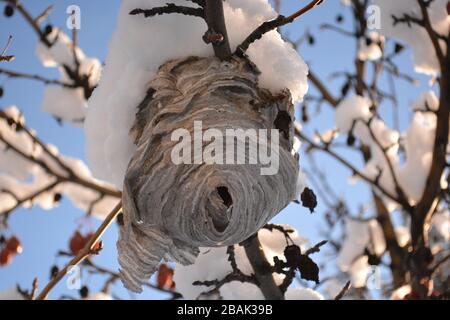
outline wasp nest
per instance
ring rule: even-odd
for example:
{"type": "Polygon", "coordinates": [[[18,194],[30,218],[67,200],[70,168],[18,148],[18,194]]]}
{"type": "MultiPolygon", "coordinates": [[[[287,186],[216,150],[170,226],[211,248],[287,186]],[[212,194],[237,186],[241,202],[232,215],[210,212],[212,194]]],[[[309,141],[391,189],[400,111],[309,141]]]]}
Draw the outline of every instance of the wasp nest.
{"type": "Polygon", "coordinates": [[[212,247],[232,245],[243,241],[255,233],[294,199],[298,170],[298,160],[292,155],[294,111],[289,91],[285,90],[276,95],[258,86],[258,70],[248,59],[235,57],[230,61],[221,61],[216,58],[192,57],[168,62],[161,66],[155,78],[150,82],[147,96],[138,108],[133,128],[130,133],[137,147],[127,169],[123,191],[124,224],[121,228],[118,248],[122,282],[127,288],[140,293],[142,284],[147,281],[163,258],[186,265],[194,262],[200,247],[212,247]],[[229,129],[267,131],[266,139],[256,139],[258,150],[271,145],[274,139],[279,140],[279,148],[271,148],[267,151],[278,163],[276,172],[269,174],[261,174],[268,164],[256,160],[250,149],[250,137],[234,137],[231,145],[236,147],[237,153],[246,160],[245,164],[233,164],[225,159],[234,158],[236,152],[223,139],[224,152],[219,154],[216,149],[214,156],[224,158],[224,162],[202,163],[195,154],[188,156],[192,163],[175,163],[173,157],[173,151],[180,142],[173,139],[172,134],[179,128],[191,134],[194,148],[205,150],[212,143],[201,137],[205,130],[212,129],[226,137],[229,129]],[[202,126],[200,136],[194,131],[200,122],[202,126]],[[244,149],[237,149],[241,141],[247,142],[244,149]]]}

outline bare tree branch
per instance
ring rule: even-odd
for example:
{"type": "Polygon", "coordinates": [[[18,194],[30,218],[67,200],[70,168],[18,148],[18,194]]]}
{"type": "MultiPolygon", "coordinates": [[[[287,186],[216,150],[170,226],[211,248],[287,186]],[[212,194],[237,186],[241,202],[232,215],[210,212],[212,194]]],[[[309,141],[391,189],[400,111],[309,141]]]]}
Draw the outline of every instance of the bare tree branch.
{"type": "Polygon", "coordinates": [[[363,122],[366,126],[369,132],[372,139],[380,150],[388,166],[390,174],[393,180],[395,186],[395,190],[399,198],[405,209],[411,211],[411,206],[410,206],[406,195],[398,180],[393,164],[387,153],[392,146],[390,146],[387,148],[383,147],[383,146],[375,134],[371,126],[371,124],[374,119],[373,116],[368,122],[364,121],[363,122]]]}
{"type": "Polygon", "coordinates": [[[10,62],[14,60],[15,58],[15,56],[11,55],[6,55],[6,53],[8,50],[12,43],[12,38],[11,34],[8,38],[7,44],[5,46],[0,55],[0,62],[10,62]]]}
{"type": "Polygon", "coordinates": [[[42,15],[38,16],[37,19],[33,18],[30,14],[21,3],[20,1],[12,0],[0,0],[0,1],[5,2],[15,7],[21,14],[38,36],[41,42],[42,41],[47,47],[51,47],[53,45],[48,39],[44,32],[40,29],[39,23],[42,19],[42,15]]]}
{"type": "Polygon", "coordinates": [[[342,157],[327,147],[322,146],[315,143],[310,139],[304,135],[301,131],[296,128],[296,135],[302,140],[308,143],[309,147],[315,149],[320,150],[325,152],[334,158],[339,162],[345,167],[352,171],[353,174],[359,177],[371,185],[375,186],[377,190],[378,190],[384,195],[390,199],[396,202],[401,204],[401,200],[397,196],[392,194],[383,187],[375,180],[374,180],[362,173],[346,160],[342,157]]]}
{"type": "Polygon", "coordinates": [[[122,209],[122,203],[121,200],[106,218],[83,249],[60,271],[56,275],[44,288],[41,292],[37,298],[37,300],[46,300],[50,292],[61,279],[69,272],[71,268],[78,265],[91,255],[94,254],[98,254],[96,247],[100,239],[111,224],[115,219],[122,209]]]}
{"type": "Polygon", "coordinates": [[[341,300],[350,289],[351,287],[351,281],[348,281],[340,292],[335,296],[334,300],[341,300]]]}
{"type": "Polygon", "coordinates": [[[35,22],[38,24],[39,24],[43,21],[47,19],[51,12],[53,11],[54,7],[53,5],[50,5],[40,14],[35,18],[35,22]]]}
{"type": "Polygon", "coordinates": [[[208,25],[208,30],[203,39],[208,43],[212,43],[214,50],[215,54],[219,59],[224,60],[228,60],[231,56],[231,52],[225,20],[223,8],[223,0],[207,0],[205,4],[205,18],[208,25]]]}
{"type": "Polygon", "coordinates": [[[427,5],[426,1],[422,0],[417,0],[419,4],[421,10],[423,22],[423,26],[427,32],[432,43],[439,62],[441,67],[441,69],[443,69],[446,63],[446,58],[442,49],[439,42],[439,38],[436,36],[436,32],[433,28],[428,11],[429,3],[427,5]]]}
{"type": "Polygon", "coordinates": [[[279,287],[277,286],[273,277],[273,272],[272,268],[270,264],[266,258],[257,234],[240,244],[244,247],[246,254],[255,273],[255,276],[258,281],[259,286],[264,296],[268,300],[284,300],[284,296],[279,287]]]}
{"type": "Polygon", "coordinates": [[[336,107],[340,104],[340,100],[334,98],[330,92],[325,86],[322,81],[318,78],[312,70],[311,69],[308,75],[308,78],[322,95],[323,99],[325,99],[332,107],[336,107]]]}
{"type": "Polygon", "coordinates": [[[87,179],[78,175],[75,171],[65,164],[63,160],[48,149],[46,145],[22,123],[10,117],[4,112],[0,110],[0,119],[4,120],[10,125],[14,125],[16,129],[25,133],[31,140],[35,144],[41,147],[44,153],[56,163],[57,167],[56,169],[41,159],[29,154],[27,154],[5,138],[4,136],[0,134],[0,140],[6,145],[9,150],[13,151],[22,158],[38,165],[49,174],[54,177],[54,181],[22,199],[16,199],[17,203],[13,208],[9,209],[6,213],[9,214],[24,203],[37,197],[43,193],[50,191],[59,184],[65,182],[70,182],[90,189],[97,192],[101,195],[105,195],[118,198],[121,198],[121,192],[108,186],[99,184],[94,180],[87,179]]]}
{"type": "Polygon", "coordinates": [[[39,75],[35,75],[18,72],[1,68],[0,69],[0,74],[4,74],[10,78],[19,78],[33,80],[41,82],[45,84],[46,85],[58,85],[66,88],[70,88],[73,89],[78,87],[74,84],[66,83],[58,80],[50,79],[43,77],[39,75]]]}
{"type": "Polygon", "coordinates": [[[170,14],[175,13],[184,15],[193,16],[204,18],[204,14],[202,9],[183,6],[179,6],[169,2],[166,6],[162,7],[155,7],[151,9],[143,9],[137,8],[130,11],[129,15],[138,15],[142,14],[146,17],[152,17],[157,15],[170,14]]]}
{"type": "Polygon", "coordinates": [[[313,0],[306,6],[291,15],[287,17],[280,15],[275,19],[270,21],[267,21],[262,24],[249,35],[237,48],[235,54],[241,55],[246,52],[250,45],[254,42],[262,38],[263,35],[268,32],[290,23],[294,22],[295,20],[316,7],[321,4],[324,0],[313,0]]]}
{"type": "Polygon", "coordinates": [[[12,212],[20,207],[27,202],[30,201],[47,192],[50,191],[58,185],[62,181],[57,180],[53,182],[24,197],[19,199],[11,192],[7,190],[0,190],[0,192],[4,192],[13,195],[16,201],[16,204],[12,207],[5,211],[1,212],[0,213],[0,214],[4,214],[7,218],[12,212]]]}

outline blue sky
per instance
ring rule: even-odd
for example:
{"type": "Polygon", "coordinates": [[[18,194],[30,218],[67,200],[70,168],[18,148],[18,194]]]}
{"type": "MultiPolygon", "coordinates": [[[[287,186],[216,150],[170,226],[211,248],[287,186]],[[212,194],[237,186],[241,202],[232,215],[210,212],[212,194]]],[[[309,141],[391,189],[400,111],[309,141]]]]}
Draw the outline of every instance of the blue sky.
{"type": "MultiPolygon", "coordinates": [[[[50,267],[54,264],[61,266],[66,262],[66,258],[54,258],[58,250],[67,249],[69,236],[74,232],[83,213],[76,209],[65,199],[57,209],[47,212],[38,208],[17,210],[10,219],[11,230],[7,234],[14,233],[23,241],[24,252],[14,260],[11,266],[0,269],[0,292],[19,284],[24,288],[29,289],[34,277],[38,277],[42,286],[48,280],[50,267]]],[[[339,0],[326,0],[323,5],[286,29],[293,38],[300,37],[306,30],[310,30],[318,38],[314,47],[302,46],[300,53],[316,73],[337,93],[341,83],[327,79],[329,73],[339,70],[347,70],[353,66],[355,43],[333,32],[319,32],[318,25],[325,22],[333,22],[338,12],[343,11],[339,0]]],[[[5,95],[0,101],[0,109],[15,104],[24,112],[28,126],[35,129],[44,141],[56,145],[63,154],[85,159],[84,150],[85,141],[83,131],[68,125],[61,126],[53,119],[40,111],[43,91],[43,85],[32,81],[7,79],[0,75],[0,84],[5,90],[5,95]]],[[[120,4],[120,0],[80,0],[76,1],[58,0],[42,0],[38,1],[24,0],[24,4],[36,16],[50,4],[55,4],[55,9],[48,21],[54,25],[64,29],[67,17],[66,9],[69,5],[76,4],[81,7],[81,29],[79,33],[79,45],[88,56],[94,56],[104,61],[107,54],[109,41],[115,28],[117,12],[120,4]]],[[[0,17],[0,42],[5,42],[10,33],[15,38],[9,53],[16,55],[16,60],[4,67],[14,70],[56,78],[57,74],[56,69],[46,69],[39,62],[34,53],[37,39],[32,30],[28,27],[18,13],[11,18],[0,17]]],[[[312,243],[323,240],[318,234],[324,205],[319,204],[318,212],[312,216],[307,210],[292,204],[274,219],[275,223],[286,223],[295,226],[301,235],[309,237],[312,243]]],[[[347,183],[349,172],[341,168],[332,160],[323,156],[318,156],[318,165],[333,177],[332,182],[336,191],[351,200],[353,211],[367,199],[368,191],[360,184],[351,188],[347,183]]],[[[418,97],[427,81],[425,77],[419,78],[422,82],[421,88],[412,87],[402,81],[398,87],[401,109],[401,128],[406,128],[409,118],[407,106],[418,97]]],[[[94,258],[96,263],[117,270],[115,242],[117,238],[117,229],[114,224],[103,237],[105,248],[100,256],[94,258]]],[[[132,296],[118,284],[113,288],[113,293],[123,298],[159,299],[165,296],[153,291],[145,291],[142,295],[132,296]]],[[[327,106],[323,106],[321,115],[313,120],[318,129],[332,128],[333,124],[333,113],[327,106]]],[[[95,293],[103,284],[101,277],[85,274],[82,279],[95,293]]],[[[56,298],[64,294],[77,297],[77,292],[68,290],[63,280],[52,293],[51,297],[56,298]]],[[[410,52],[406,51],[397,61],[404,70],[412,70],[410,52]]],[[[282,11],[286,14],[297,9],[299,4],[306,1],[285,1],[282,11]]],[[[382,112],[388,122],[392,119],[391,107],[387,106],[382,112]]],[[[350,159],[357,163],[361,159],[349,154],[350,159]]],[[[346,21],[349,21],[349,11],[345,10],[346,21]]]]}

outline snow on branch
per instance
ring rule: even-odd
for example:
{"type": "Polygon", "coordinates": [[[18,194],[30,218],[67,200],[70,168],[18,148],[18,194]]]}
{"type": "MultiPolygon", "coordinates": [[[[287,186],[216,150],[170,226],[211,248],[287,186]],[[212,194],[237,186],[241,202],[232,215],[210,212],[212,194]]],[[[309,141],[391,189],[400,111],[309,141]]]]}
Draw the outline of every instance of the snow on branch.
{"type": "Polygon", "coordinates": [[[388,0],[375,0],[374,4],[378,6],[381,10],[381,22],[383,27],[380,31],[384,36],[401,41],[409,45],[412,49],[415,68],[417,72],[427,74],[433,76],[440,74],[445,58],[447,43],[449,36],[448,4],[448,0],[436,0],[432,1],[418,0],[411,1],[407,0],[401,0],[393,2],[388,0]]]}
{"type": "MultiPolygon", "coordinates": [[[[126,168],[135,149],[133,142],[129,135],[137,107],[147,94],[147,83],[153,79],[161,65],[171,60],[189,56],[204,57],[211,57],[213,53],[211,47],[215,48],[215,40],[219,40],[217,47],[225,46],[225,38],[215,26],[208,31],[203,20],[173,14],[163,15],[153,19],[139,19],[135,16],[130,16],[129,11],[143,4],[136,0],[123,3],[120,14],[124,19],[119,19],[118,30],[114,33],[102,78],[95,93],[90,100],[85,125],[87,141],[87,156],[96,176],[121,188],[126,168]],[[212,45],[206,45],[202,37],[206,33],[210,38],[212,45]],[[136,53],[132,59],[127,58],[130,52],[136,53]],[[136,35],[129,38],[129,34],[136,35]]],[[[307,90],[307,66],[297,52],[275,32],[268,34],[250,48],[247,53],[249,58],[256,66],[260,72],[258,77],[261,88],[268,89],[274,94],[286,88],[290,90],[293,103],[301,102],[307,90]],[[272,58],[268,60],[264,52],[272,52],[272,58]]],[[[231,52],[256,27],[277,14],[267,0],[253,2],[238,0],[221,2],[227,22],[231,52]]],[[[172,3],[183,5],[184,0],[172,1],[172,3]]],[[[154,6],[164,6],[164,1],[160,0],[154,6]]]]}
{"type": "Polygon", "coordinates": [[[256,41],[262,38],[262,36],[268,32],[295,21],[298,18],[316,7],[321,4],[324,0],[313,0],[306,6],[291,15],[287,17],[280,15],[275,19],[270,21],[267,21],[262,24],[256,29],[237,47],[236,54],[241,54],[247,51],[250,45],[256,41]]]}
{"type": "Polygon", "coordinates": [[[373,179],[365,174],[366,173],[361,172],[353,165],[344,158],[332,150],[331,150],[329,145],[318,144],[314,142],[303,133],[299,130],[296,130],[296,133],[301,140],[307,142],[310,148],[320,150],[325,152],[334,158],[344,166],[348,168],[353,174],[353,175],[357,176],[368,183],[375,186],[381,193],[390,199],[401,204],[401,200],[395,195],[386,189],[378,183],[376,179],[373,179]]]}
{"type": "Polygon", "coordinates": [[[299,236],[297,232],[291,226],[270,224],[261,229],[257,234],[243,242],[229,247],[211,248],[203,248],[193,265],[187,266],[177,264],[175,270],[175,280],[177,284],[177,289],[188,299],[204,298],[243,299],[261,299],[269,297],[273,299],[309,299],[313,300],[324,299],[321,295],[310,289],[302,288],[294,288],[290,286],[297,275],[304,279],[317,277],[315,264],[308,256],[318,251],[326,242],[322,242],[309,249],[305,249],[307,240],[299,236]],[[253,248],[254,244],[259,248],[253,248]],[[285,235],[289,235],[289,239],[285,235]]]}
{"type": "Polygon", "coordinates": [[[58,204],[62,195],[71,199],[76,206],[101,217],[106,207],[121,197],[121,193],[108,185],[92,178],[89,171],[81,161],[59,155],[55,147],[43,143],[32,130],[26,127],[23,117],[16,108],[12,107],[0,112],[0,149],[2,153],[0,183],[0,196],[1,200],[0,213],[7,217],[16,209],[21,206],[29,206],[35,202],[39,204],[45,209],[49,209],[58,204]],[[35,179],[30,183],[26,182],[30,175],[35,179]]]}
{"type": "Polygon", "coordinates": [[[66,121],[78,124],[84,121],[87,105],[87,101],[91,96],[99,81],[102,67],[100,61],[97,59],[86,57],[82,50],[77,46],[77,30],[73,31],[71,40],[64,32],[48,23],[43,29],[41,25],[51,12],[52,6],[47,7],[44,11],[35,18],[34,18],[21,2],[12,0],[0,0],[7,3],[7,7],[13,14],[15,9],[22,15],[25,20],[32,28],[38,36],[38,42],[36,52],[45,67],[58,67],[60,75],[60,80],[48,79],[38,75],[34,75],[10,70],[1,69],[0,73],[12,78],[19,78],[39,81],[48,86],[45,90],[42,106],[43,111],[50,113],[59,121],[66,121]],[[64,100],[64,104],[59,103],[64,100]]]}

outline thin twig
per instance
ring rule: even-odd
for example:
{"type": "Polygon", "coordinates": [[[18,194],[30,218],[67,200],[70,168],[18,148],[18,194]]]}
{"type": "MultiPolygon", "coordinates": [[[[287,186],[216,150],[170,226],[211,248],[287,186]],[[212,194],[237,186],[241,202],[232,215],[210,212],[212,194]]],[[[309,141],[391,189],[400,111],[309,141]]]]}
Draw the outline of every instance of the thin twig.
{"type": "Polygon", "coordinates": [[[436,54],[441,67],[442,69],[445,64],[445,56],[440,45],[439,40],[434,29],[433,28],[428,11],[428,9],[427,5],[424,0],[418,0],[419,5],[421,10],[423,21],[423,25],[428,34],[430,39],[432,43],[436,54]]]}
{"type": "Polygon", "coordinates": [[[0,1],[8,3],[14,6],[24,18],[27,22],[32,28],[38,36],[41,42],[47,46],[48,47],[52,47],[53,44],[49,41],[44,33],[41,29],[39,25],[37,20],[32,17],[31,15],[19,1],[15,0],[0,0],[0,1]]]}
{"type": "Polygon", "coordinates": [[[335,296],[334,300],[341,300],[349,290],[351,287],[351,281],[348,281],[340,292],[335,296]]]}
{"type": "MultiPolygon", "coordinates": [[[[72,43],[75,65],[74,71],[70,65],[63,64],[61,65],[68,77],[73,83],[67,83],[55,80],[46,79],[39,76],[16,73],[15,77],[32,79],[35,80],[40,81],[46,84],[54,84],[73,89],[76,88],[83,88],[84,96],[86,100],[91,96],[95,88],[89,82],[89,75],[80,74],[80,69],[77,62],[78,58],[76,54],[76,35],[75,37],[75,43],[72,43]]],[[[31,15],[28,11],[19,1],[13,0],[0,0],[14,6],[22,15],[38,36],[40,42],[47,47],[50,48],[58,41],[58,36],[52,41],[49,40],[46,33],[42,30],[39,24],[42,19],[42,14],[35,19],[31,15]]],[[[48,14],[47,10],[51,10],[48,7],[43,14],[48,14]]],[[[14,77],[14,72],[10,72],[10,76],[14,77]]]]}
{"type": "Polygon", "coordinates": [[[179,6],[169,2],[166,6],[162,7],[155,7],[151,9],[145,9],[137,8],[130,11],[129,15],[138,15],[142,14],[146,17],[152,17],[157,15],[170,14],[176,13],[190,16],[194,16],[203,18],[204,14],[203,9],[184,6],[179,6]]]}
{"type": "Polygon", "coordinates": [[[30,294],[30,300],[35,300],[35,297],[38,289],[39,281],[38,283],[38,278],[35,278],[33,281],[32,286],[32,290],[30,294]]]}
{"type": "Polygon", "coordinates": [[[54,288],[59,281],[69,272],[71,268],[78,265],[84,261],[88,257],[93,254],[99,253],[94,249],[102,236],[115,219],[122,209],[122,202],[120,201],[116,206],[110,213],[103,222],[82,250],[60,271],[55,275],[50,282],[46,285],[37,298],[37,300],[46,300],[50,291],[54,288]]]}
{"type": "Polygon", "coordinates": [[[316,7],[321,4],[324,0],[313,0],[306,6],[291,15],[287,17],[280,15],[274,20],[267,21],[263,23],[250,34],[237,48],[235,53],[241,55],[246,52],[250,45],[256,41],[262,38],[264,34],[269,32],[280,27],[293,22],[298,18],[316,7]]]}
{"type": "Polygon", "coordinates": [[[19,78],[33,80],[41,82],[45,84],[46,85],[59,85],[66,88],[70,88],[72,89],[77,88],[77,85],[64,82],[58,80],[50,79],[43,77],[39,75],[28,74],[14,71],[1,68],[0,70],[0,74],[4,74],[10,78],[19,78]]]}
{"type": "Polygon", "coordinates": [[[229,42],[227,30],[225,21],[223,5],[223,0],[207,0],[205,4],[204,13],[205,11],[205,19],[208,25],[208,30],[203,37],[204,41],[213,45],[215,56],[222,60],[228,60],[232,54],[229,42]]]}
{"type": "Polygon", "coordinates": [[[362,121],[366,126],[369,132],[372,139],[380,150],[387,163],[389,170],[395,186],[395,190],[404,208],[410,211],[411,207],[408,202],[407,197],[402,187],[401,187],[396,174],[394,168],[393,164],[387,153],[391,147],[385,148],[383,146],[375,134],[371,126],[371,124],[374,118],[372,117],[368,122],[362,121]]]}
{"type": "Polygon", "coordinates": [[[26,154],[8,141],[4,137],[0,135],[0,140],[6,144],[8,148],[12,150],[25,159],[37,164],[40,166],[48,173],[55,176],[61,182],[71,182],[88,188],[103,194],[114,197],[119,198],[121,197],[121,192],[117,190],[101,185],[97,183],[78,176],[66,176],[59,173],[53,170],[43,161],[34,157],[34,156],[26,154]]]}
{"type": "Polygon", "coordinates": [[[35,18],[36,23],[39,24],[45,20],[50,14],[52,11],[54,7],[53,5],[50,5],[39,15],[35,18]]]}
{"type": "Polygon", "coordinates": [[[325,147],[317,144],[307,137],[297,128],[295,128],[295,132],[298,137],[302,140],[308,143],[310,148],[316,149],[325,152],[334,158],[343,165],[347,168],[351,170],[353,174],[359,177],[363,180],[372,185],[388,198],[396,202],[401,204],[401,200],[397,197],[389,192],[376,181],[367,176],[355,168],[355,167],[342,157],[333,151],[329,147],[325,147]]]}
{"type": "MultiPolygon", "coordinates": [[[[24,197],[19,199],[14,196],[16,201],[16,204],[12,207],[2,212],[0,212],[0,214],[4,214],[7,218],[11,213],[12,212],[21,206],[25,203],[32,200],[49,191],[50,191],[56,187],[61,182],[60,180],[56,180],[32,193],[24,197]]],[[[1,192],[5,192],[5,190],[0,190],[1,192]]],[[[13,194],[12,192],[8,192],[9,194],[13,194]]]]}
{"type": "Polygon", "coordinates": [[[232,272],[228,274],[221,280],[215,279],[216,280],[197,281],[193,282],[192,286],[204,286],[209,287],[213,286],[213,288],[202,293],[204,295],[209,295],[219,291],[220,288],[226,284],[235,281],[250,283],[257,285],[257,281],[254,275],[249,276],[240,272],[232,272]]]}
{"type": "Polygon", "coordinates": [[[356,36],[355,32],[349,31],[346,30],[336,26],[326,23],[324,25],[323,23],[320,27],[321,30],[329,30],[334,31],[345,36],[351,37],[355,37],[356,36]]]}
{"type": "Polygon", "coordinates": [[[320,252],[321,247],[327,244],[328,242],[327,240],[323,240],[314,246],[309,249],[303,254],[308,255],[309,255],[320,252]]]}
{"type": "Polygon", "coordinates": [[[13,37],[10,35],[8,38],[8,39],[7,43],[2,52],[0,55],[0,62],[10,62],[14,60],[15,58],[15,56],[11,55],[6,55],[6,53],[10,47],[11,46],[13,37]]]}
{"type": "Polygon", "coordinates": [[[321,80],[315,75],[315,73],[310,70],[309,75],[308,73],[308,78],[322,95],[323,99],[325,99],[331,106],[336,107],[339,105],[340,101],[339,99],[334,98],[330,92],[325,86],[321,80]]]}
{"type": "MultiPolygon", "coordinates": [[[[105,268],[96,264],[90,259],[84,259],[83,264],[101,274],[109,275],[112,279],[116,280],[120,278],[120,277],[119,273],[113,271],[105,268]]],[[[173,299],[181,298],[182,296],[181,294],[175,291],[167,289],[161,288],[149,282],[146,282],[142,285],[144,286],[164,293],[171,294],[173,299]]],[[[70,254],[64,252],[60,252],[60,255],[66,255],[70,256],[70,254]]]]}
{"type": "MultiPolygon", "coordinates": [[[[80,74],[80,64],[81,66],[80,60],[77,53],[78,41],[78,31],[76,27],[73,27],[72,30],[72,42],[71,46],[73,58],[75,66],[75,72],[76,74],[80,74]]],[[[72,24],[75,25],[75,18],[76,20],[75,13],[77,12],[73,11],[72,14],[72,24]]]]}
{"type": "Polygon", "coordinates": [[[430,271],[432,275],[433,274],[443,265],[443,264],[449,260],[450,260],[450,254],[449,254],[443,258],[439,261],[432,267],[430,271]]]}
{"type": "Polygon", "coordinates": [[[89,188],[102,194],[118,198],[121,198],[121,192],[115,189],[99,184],[93,180],[89,180],[80,176],[64,163],[64,161],[49,150],[46,145],[31,132],[26,126],[10,117],[4,112],[0,110],[0,119],[3,119],[13,124],[19,129],[24,131],[32,140],[36,144],[40,146],[47,155],[59,165],[59,169],[65,173],[58,172],[60,170],[55,170],[42,160],[35,157],[35,156],[27,154],[0,135],[0,139],[8,148],[16,153],[23,158],[38,165],[48,173],[54,176],[60,182],[71,182],[89,188]]]}

